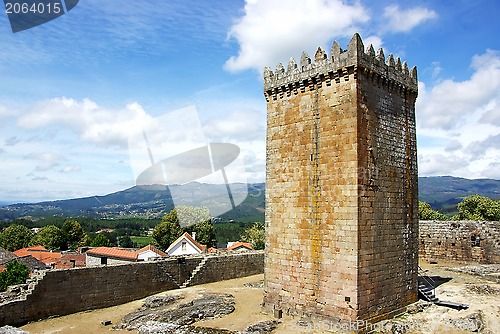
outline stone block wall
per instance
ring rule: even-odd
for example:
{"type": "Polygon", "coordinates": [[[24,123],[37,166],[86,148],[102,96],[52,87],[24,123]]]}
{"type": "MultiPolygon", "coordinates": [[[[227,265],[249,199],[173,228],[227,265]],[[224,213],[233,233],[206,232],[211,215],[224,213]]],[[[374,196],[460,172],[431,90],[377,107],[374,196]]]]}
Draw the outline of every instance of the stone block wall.
{"type": "MultiPolygon", "coordinates": [[[[46,271],[43,279],[39,280],[33,292],[24,299],[6,302],[0,305],[0,326],[7,325],[19,325],[53,316],[59,316],[87,310],[112,306],[138,299],[167,290],[176,289],[186,280],[203,258],[197,257],[176,258],[159,261],[143,262],[121,265],[46,271]]],[[[201,283],[210,282],[262,273],[263,269],[264,256],[263,252],[212,257],[208,257],[205,264],[207,268],[205,273],[199,272],[197,283],[191,281],[191,285],[201,283]]]]}
{"type": "Polygon", "coordinates": [[[415,108],[416,92],[406,88],[402,85],[385,81],[377,74],[365,69],[359,72],[357,79],[359,85],[358,96],[358,167],[358,275],[359,314],[366,319],[377,319],[385,313],[397,312],[400,307],[410,304],[418,299],[417,283],[418,263],[418,190],[415,108]]]}
{"type": "Polygon", "coordinates": [[[274,73],[267,68],[264,75],[264,91],[268,105],[267,138],[265,296],[264,308],[269,311],[279,310],[285,314],[325,317],[347,320],[376,320],[388,316],[417,299],[417,280],[418,214],[415,118],[414,104],[417,94],[416,68],[409,71],[406,65],[390,56],[386,60],[381,49],[377,56],[371,46],[365,53],[361,38],[356,34],[345,51],[337,43],[333,44],[330,58],[320,47],[314,57],[314,64],[304,52],[299,65],[292,58],[286,69],[279,64],[274,73]]]}
{"type": "Polygon", "coordinates": [[[263,273],[264,263],[264,251],[255,251],[257,252],[240,253],[217,255],[210,255],[207,257],[207,261],[196,275],[194,276],[189,285],[196,285],[226,280],[263,273]]]}
{"type": "MultiPolygon", "coordinates": [[[[96,256],[92,256],[88,254],[86,254],[86,266],[88,267],[101,266],[101,257],[96,256]]],[[[128,264],[133,262],[135,261],[129,261],[121,259],[109,257],[107,257],[107,265],[115,265],[128,264]]]]}
{"type": "Polygon", "coordinates": [[[445,262],[465,264],[476,263],[485,264],[500,263],[500,222],[474,221],[420,221],[419,256],[421,261],[432,262],[445,262]]]}

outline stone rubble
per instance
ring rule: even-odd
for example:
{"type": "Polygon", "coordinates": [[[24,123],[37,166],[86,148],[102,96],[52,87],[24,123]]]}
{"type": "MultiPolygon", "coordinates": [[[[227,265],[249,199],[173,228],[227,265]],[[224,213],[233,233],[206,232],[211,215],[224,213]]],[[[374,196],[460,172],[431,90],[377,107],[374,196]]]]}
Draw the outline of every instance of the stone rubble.
{"type": "Polygon", "coordinates": [[[0,334],[29,334],[29,332],[10,326],[7,325],[7,326],[0,327],[0,334]]]}
{"type": "Polygon", "coordinates": [[[180,304],[177,308],[169,309],[170,306],[183,297],[178,295],[170,296],[157,296],[148,298],[139,310],[125,316],[122,323],[113,327],[115,329],[125,329],[129,330],[142,328],[147,324],[146,328],[154,328],[152,329],[144,329],[146,333],[157,333],[153,329],[159,326],[157,323],[166,323],[173,328],[177,330],[180,327],[173,327],[170,325],[175,325],[179,326],[186,325],[190,325],[199,320],[219,317],[234,312],[234,297],[230,294],[205,294],[200,298],[196,299],[188,303],[180,304]]]}
{"type": "Polygon", "coordinates": [[[466,289],[470,292],[482,295],[500,295],[500,289],[491,286],[487,284],[475,285],[470,284],[466,286],[466,289]]]}
{"type": "Polygon", "coordinates": [[[256,323],[246,328],[243,332],[226,330],[227,329],[220,329],[186,325],[179,325],[171,323],[166,323],[155,321],[149,321],[140,326],[138,329],[138,334],[264,334],[271,333],[277,326],[280,322],[273,320],[256,323]]]}

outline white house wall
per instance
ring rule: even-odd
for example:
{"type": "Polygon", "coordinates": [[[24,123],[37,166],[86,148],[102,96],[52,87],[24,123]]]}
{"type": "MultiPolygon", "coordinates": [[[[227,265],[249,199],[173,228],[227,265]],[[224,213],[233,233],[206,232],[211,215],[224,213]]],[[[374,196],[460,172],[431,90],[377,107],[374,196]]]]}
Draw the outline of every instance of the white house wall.
{"type": "Polygon", "coordinates": [[[151,250],[147,250],[143,252],[139,254],[138,253],[138,258],[139,262],[141,260],[148,261],[148,259],[154,258],[161,257],[160,255],[156,253],[151,250]]]}
{"type": "Polygon", "coordinates": [[[169,256],[183,255],[200,254],[201,252],[196,248],[186,239],[182,239],[178,244],[168,251],[169,256]],[[185,240],[186,244],[186,249],[184,252],[182,249],[182,244],[185,240]]]}
{"type": "MultiPolygon", "coordinates": [[[[86,267],[90,267],[101,266],[101,257],[94,256],[87,254],[86,255],[86,267]]],[[[133,262],[134,261],[121,260],[107,257],[107,265],[111,265],[126,264],[133,262]]]]}

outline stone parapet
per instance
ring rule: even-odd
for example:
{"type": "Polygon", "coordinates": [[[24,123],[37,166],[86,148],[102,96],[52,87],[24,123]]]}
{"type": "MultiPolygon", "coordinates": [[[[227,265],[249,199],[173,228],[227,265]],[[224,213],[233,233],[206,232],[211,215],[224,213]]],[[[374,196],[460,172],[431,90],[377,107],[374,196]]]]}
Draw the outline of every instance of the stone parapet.
{"type": "Polygon", "coordinates": [[[298,65],[294,58],[290,58],[286,70],[282,64],[278,64],[274,72],[268,66],[264,70],[264,94],[267,100],[276,98],[281,94],[296,94],[300,91],[311,90],[314,84],[324,84],[329,85],[333,82],[339,83],[341,78],[349,76],[349,72],[361,70],[373,76],[389,85],[398,87],[404,90],[409,90],[415,93],[418,91],[418,85],[417,70],[415,66],[409,69],[406,61],[402,62],[399,57],[395,59],[391,53],[386,59],[382,47],[376,54],[372,44],[365,50],[359,34],[355,34],[349,44],[347,50],[343,50],[336,40],[333,44],[330,51],[330,57],[320,46],[316,51],[313,62],[307,53],[303,52],[298,65]]]}
{"type": "MultiPolygon", "coordinates": [[[[188,279],[192,271],[202,261],[202,256],[192,257],[167,259],[159,261],[131,263],[131,264],[57,270],[51,270],[44,272],[44,277],[39,279],[32,292],[19,299],[6,301],[0,304],[0,327],[4,325],[20,325],[54,316],[59,316],[87,310],[102,308],[117,305],[152,295],[160,292],[179,288],[179,284],[188,279]]],[[[205,271],[197,274],[197,280],[190,283],[192,285],[258,274],[263,272],[264,255],[262,251],[234,255],[206,256],[205,271]]]]}

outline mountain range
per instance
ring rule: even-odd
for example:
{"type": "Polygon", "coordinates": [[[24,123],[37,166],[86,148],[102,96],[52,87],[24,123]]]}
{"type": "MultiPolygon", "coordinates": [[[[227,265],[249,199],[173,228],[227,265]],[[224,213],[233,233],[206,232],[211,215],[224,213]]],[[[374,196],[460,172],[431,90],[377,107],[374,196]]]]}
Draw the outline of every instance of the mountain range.
{"type": "MultiPolygon", "coordinates": [[[[157,185],[151,186],[137,186],[107,195],[36,203],[23,203],[7,205],[0,207],[0,220],[11,220],[22,217],[34,219],[57,215],[68,217],[84,216],[95,218],[158,218],[169,212],[174,206],[171,193],[175,191],[176,197],[189,198],[193,196],[197,198],[204,198],[212,205],[221,205],[227,190],[226,185],[196,183],[192,182],[186,185],[165,187],[157,185]]],[[[464,198],[473,194],[477,194],[495,199],[500,199],[500,180],[486,179],[479,179],[473,180],[448,176],[440,177],[419,177],[419,199],[431,204],[432,208],[447,213],[452,213],[456,211],[456,205],[464,198]]],[[[233,209],[221,215],[220,218],[224,220],[245,221],[264,221],[265,193],[265,183],[256,183],[248,185],[248,195],[244,201],[233,209]]],[[[235,186],[232,194],[235,198],[245,195],[240,183],[239,188],[235,186]]]]}

